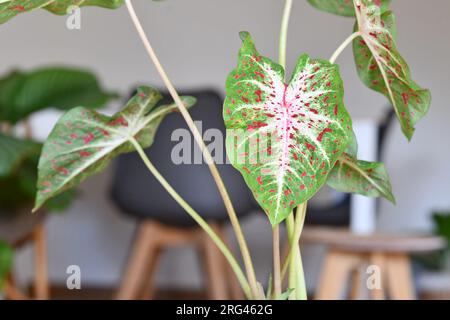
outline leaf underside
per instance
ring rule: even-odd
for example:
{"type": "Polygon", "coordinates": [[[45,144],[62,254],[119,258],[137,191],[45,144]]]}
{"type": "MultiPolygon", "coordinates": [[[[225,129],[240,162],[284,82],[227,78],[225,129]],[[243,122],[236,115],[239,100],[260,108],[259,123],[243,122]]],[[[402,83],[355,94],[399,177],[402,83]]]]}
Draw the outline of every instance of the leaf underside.
{"type": "Polygon", "coordinates": [[[361,38],[354,39],[353,46],[355,60],[359,76],[365,85],[374,90],[383,94],[389,99],[395,110],[403,132],[408,139],[412,138],[415,124],[427,113],[432,98],[429,90],[423,89],[412,80],[408,65],[397,50],[395,42],[396,31],[394,14],[389,11],[384,13],[370,0],[355,0],[357,17],[355,29],[361,31],[361,38]]]}
{"type": "Polygon", "coordinates": [[[327,184],[334,189],[341,192],[355,193],[370,197],[384,197],[395,204],[395,199],[392,192],[389,176],[385,168],[384,164],[377,162],[370,162],[359,160],[352,156],[344,152],[339,158],[335,166],[329,174],[327,184]]]}
{"type": "Polygon", "coordinates": [[[55,14],[62,15],[68,14],[68,7],[75,6],[81,7],[86,6],[96,6],[104,8],[113,9],[120,7],[124,2],[124,0],[14,0],[12,1],[0,4],[0,24],[2,24],[19,14],[41,8],[45,9],[55,14]]]}
{"type": "MultiPolygon", "coordinates": [[[[177,107],[173,104],[156,107],[157,102],[161,99],[160,93],[151,87],[140,87],[137,94],[131,99],[123,110],[110,117],[82,107],[72,109],[60,118],[44,145],[38,168],[38,178],[36,204],[34,210],[38,209],[49,199],[67,189],[79,184],[90,176],[103,170],[114,156],[124,153],[134,151],[134,147],[129,140],[134,139],[144,148],[148,147],[153,143],[153,139],[158,126],[164,116],[171,112],[176,111],[177,107]]],[[[191,97],[182,97],[184,103],[188,108],[195,103],[195,99],[191,97]]]]}
{"type": "Polygon", "coordinates": [[[224,105],[224,118],[227,129],[226,143],[228,156],[233,166],[239,170],[259,203],[265,211],[273,225],[280,223],[296,206],[312,197],[325,182],[328,174],[339,156],[346,148],[352,133],[351,121],[343,102],[343,87],[337,65],[333,65],[326,61],[310,59],[306,54],[301,56],[288,84],[284,84],[284,71],[282,67],[258,53],[251,38],[248,33],[241,33],[243,45],[239,53],[238,67],[228,76],[226,87],[227,93],[224,105]]]}
{"type": "MultiPolygon", "coordinates": [[[[320,10],[324,11],[338,15],[350,17],[355,17],[355,8],[353,0],[307,0],[311,5],[320,10]]],[[[374,0],[374,3],[380,7],[383,12],[387,10],[391,1],[392,0],[374,0]]]]}
{"type": "Polygon", "coordinates": [[[115,94],[105,92],[100,86],[98,81],[94,74],[84,70],[72,68],[60,67],[47,67],[28,72],[24,72],[14,71],[0,80],[0,121],[5,121],[14,124],[24,119],[31,114],[46,108],[51,107],[66,111],[74,107],[82,105],[89,108],[96,108],[101,107],[107,103],[115,94]]]}

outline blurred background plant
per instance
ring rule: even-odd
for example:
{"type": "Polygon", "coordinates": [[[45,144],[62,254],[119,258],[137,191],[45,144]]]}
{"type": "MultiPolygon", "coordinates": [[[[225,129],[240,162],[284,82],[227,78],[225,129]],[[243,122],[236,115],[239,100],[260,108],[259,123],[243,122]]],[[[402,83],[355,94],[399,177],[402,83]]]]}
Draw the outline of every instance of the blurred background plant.
{"type": "Polygon", "coordinates": [[[416,261],[424,268],[431,271],[440,271],[444,270],[449,267],[450,259],[450,245],[450,211],[434,211],[432,215],[434,234],[443,238],[447,243],[447,245],[444,249],[433,252],[427,254],[423,254],[414,256],[414,260],[416,261]]]}
{"type": "MultiPolygon", "coordinates": [[[[27,119],[33,113],[49,108],[54,108],[63,111],[82,105],[92,109],[101,108],[110,100],[117,97],[117,94],[104,91],[93,73],[83,69],[63,67],[47,67],[28,72],[13,71],[0,79],[0,223],[4,224],[21,214],[31,214],[31,207],[34,201],[36,190],[38,163],[42,145],[37,141],[33,139],[32,131],[27,119]]],[[[69,207],[76,195],[76,190],[68,190],[59,196],[47,202],[42,211],[49,212],[60,212],[69,207]]],[[[0,289],[4,279],[7,275],[12,263],[13,251],[9,244],[2,240],[2,234],[0,234],[0,289]]]]}

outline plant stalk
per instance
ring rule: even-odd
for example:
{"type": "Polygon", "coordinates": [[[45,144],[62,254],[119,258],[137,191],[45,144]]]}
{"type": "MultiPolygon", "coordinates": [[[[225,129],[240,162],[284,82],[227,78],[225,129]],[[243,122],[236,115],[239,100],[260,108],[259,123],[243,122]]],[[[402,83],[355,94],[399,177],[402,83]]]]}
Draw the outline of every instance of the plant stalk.
{"type": "Polygon", "coordinates": [[[280,296],[282,292],[281,277],[281,272],[280,259],[281,261],[280,252],[280,238],[279,225],[277,225],[273,227],[273,266],[274,270],[273,272],[274,290],[274,294],[276,300],[280,296]]]}
{"type": "Polygon", "coordinates": [[[164,178],[154,166],[149,159],[138,142],[133,137],[130,141],[149,170],[160,183],[173,198],[199,225],[209,236],[214,242],[225,257],[234,271],[239,282],[245,294],[249,299],[253,296],[248,282],[243,272],[235,258],[229,249],[220,238],[217,234],[201,216],[187,203],[184,200],[171,186],[164,178]]]}
{"type": "Polygon", "coordinates": [[[306,292],[306,288],[303,269],[300,251],[299,246],[299,241],[301,233],[303,229],[304,222],[306,211],[307,203],[305,202],[297,207],[295,221],[294,231],[290,245],[289,276],[289,288],[296,288],[290,295],[290,299],[306,300],[307,297],[306,292]]]}
{"type": "Polygon", "coordinates": [[[361,35],[360,31],[357,31],[350,35],[336,50],[333,54],[329,61],[330,61],[330,63],[334,64],[336,60],[339,56],[350,43],[356,38],[361,35]]]}
{"type": "Polygon", "coordinates": [[[236,214],[227,191],[211,155],[206,147],[201,135],[194,123],[188,111],[174,87],[160,62],[147,37],[139,20],[132,4],[130,0],[125,0],[127,9],[143,44],[148,54],[169,92],[180,111],[201,150],[210,170],[224,203],[237,239],[244,262],[247,275],[254,298],[259,295],[255,272],[247,244],[236,214]]]}
{"type": "Polygon", "coordinates": [[[281,24],[279,39],[279,63],[285,70],[286,64],[286,56],[287,36],[288,26],[289,22],[290,14],[292,7],[292,0],[286,0],[283,13],[281,24]]]}

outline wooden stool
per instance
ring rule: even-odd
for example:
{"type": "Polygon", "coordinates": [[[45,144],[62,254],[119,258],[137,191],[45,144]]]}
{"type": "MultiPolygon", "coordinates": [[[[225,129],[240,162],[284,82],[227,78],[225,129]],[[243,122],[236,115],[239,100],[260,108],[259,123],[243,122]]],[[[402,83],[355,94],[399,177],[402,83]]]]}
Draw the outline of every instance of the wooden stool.
{"type": "MultiPolygon", "coordinates": [[[[153,299],[155,290],[154,281],[154,276],[162,251],[167,248],[173,246],[181,246],[192,245],[198,249],[204,258],[204,263],[207,275],[207,289],[209,298],[215,300],[230,299],[229,290],[233,299],[243,299],[243,294],[231,269],[220,251],[203,230],[197,227],[193,228],[184,228],[168,226],[152,221],[145,221],[140,223],[137,232],[131,255],[119,290],[116,298],[120,300],[143,299],[153,299]]],[[[223,229],[216,224],[210,224],[217,234],[227,243],[223,229]]]]}
{"type": "Polygon", "coordinates": [[[44,222],[45,215],[41,213],[32,215],[30,210],[25,210],[24,213],[19,213],[7,219],[0,219],[0,238],[8,243],[17,249],[30,244],[34,247],[35,270],[34,287],[34,294],[28,295],[22,292],[17,286],[14,279],[13,270],[8,276],[5,285],[4,291],[6,299],[17,300],[26,300],[30,299],[45,300],[49,299],[49,287],[47,271],[47,252],[44,222]]]}
{"type": "Polygon", "coordinates": [[[362,266],[375,266],[380,273],[380,287],[370,288],[370,295],[372,299],[383,299],[387,298],[404,300],[415,299],[415,291],[412,278],[409,254],[437,250],[445,247],[445,241],[439,237],[376,234],[364,236],[353,234],[349,230],[330,228],[315,228],[308,227],[303,231],[301,241],[307,243],[322,244],[328,246],[316,296],[318,300],[340,299],[349,279],[351,280],[350,291],[350,299],[357,299],[361,297],[360,289],[363,278],[361,270],[362,266]]]}

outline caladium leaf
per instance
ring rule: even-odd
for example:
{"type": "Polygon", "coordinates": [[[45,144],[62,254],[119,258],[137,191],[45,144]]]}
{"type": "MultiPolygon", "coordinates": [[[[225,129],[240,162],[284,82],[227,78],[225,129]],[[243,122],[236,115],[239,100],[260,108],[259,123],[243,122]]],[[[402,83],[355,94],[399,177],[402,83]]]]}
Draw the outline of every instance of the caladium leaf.
{"type": "Polygon", "coordinates": [[[11,1],[0,3],[0,24],[4,23],[19,14],[41,8],[45,9],[55,14],[64,15],[68,13],[67,11],[70,6],[76,6],[80,7],[85,6],[97,6],[105,8],[114,9],[120,7],[124,2],[124,0],[11,0],[11,1]]]}
{"type": "Polygon", "coordinates": [[[395,42],[395,19],[392,12],[386,12],[382,14],[374,0],[354,0],[356,5],[357,21],[355,29],[360,31],[361,37],[354,40],[353,47],[358,74],[366,86],[385,95],[393,105],[405,136],[410,140],[413,134],[415,124],[427,113],[431,100],[430,90],[422,89],[412,80],[408,65],[397,50],[395,42]]]}
{"type": "Polygon", "coordinates": [[[238,64],[228,77],[226,86],[227,94],[224,104],[224,118],[227,129],[227,153],[231,162],[241,173],[259,203],[265,211],[273,225],[278,224],[299,204],[311,198],[325,182],[328,174],[338,157],[348,145],[352,131],[351,120],[343,102],[343,86],[337,66],[326,61],[310,59],[306,54],[300,57],[289,83],[284,84],[284,71],[282,67],[258,53],[249,34],[245,32],[240,34],[244,44],[240,50],[238,64]]]}
{"type": "Polygon", "coordinates": [[[358,160],[354,157],[344,152],[338,159],[333,170],[329,173],[327,184],[331,187],[341,192],[355,193],[371,197],[384,197],[395,204],[395,199],[392,193],[389,176],[383,163],[358,160]]]}
{"type": "Polygon", "coordinates": [[[106,92],[102,89],[95,75],[88,71],[73,68],[59,67],[47,67],[28,72],[15,71],[0,79],[0,120],[12,123],[16,123],[22,120],[34,112],[50,107],[57,108],[61,110],[68,110],[74,107],[82,105],[91,108],[96,108],[104,106],[110,99],[115,97],[115,94],[106,92]]]}
{"type": "MultiPolygon", "coordinates": [[[[38,209],[49,199],[67,189],[79,184],[88,177],[103,170],[114,157],[122,153],[131,152],[134,148],[130,140],[135,139],[144,149],[152,144],[155,133],[159,124],[165,115],[178,109],[175,104],[165,105],[156,108],[157,103],[161,98],[160,93],[151,87],[140,87],[136,95],[131,99],[123,110],[110,117],[82,107],[75,108],[64,114],[55,126],[44,145],[39,163],[38,170],[37,196],[34,211],[38,209]]],[[[184,103],[188,108],[196,102],[194,97],[182,97],[184,103]]]]}
{"type": "Polygon", "coordinates": [[[28,156],[39,154],[41,148],[40,144],[30,140],[24,140],[0,133],[0,177],[4,177],[9,175],[13,173],[28,156]]]}
{"type": "MultiPolygon", "coordinates": [[[[320,10],[324,11],[338,15],[351,17],[355,17],[355,9],[354,5],[353,0],[307,0],[310,4],[320,10]]],[[[383,12],[387,10],[391,1],[392,0],[374,0],[374,3],[380,7],[383,12]]]]}

